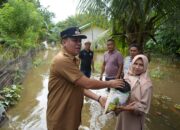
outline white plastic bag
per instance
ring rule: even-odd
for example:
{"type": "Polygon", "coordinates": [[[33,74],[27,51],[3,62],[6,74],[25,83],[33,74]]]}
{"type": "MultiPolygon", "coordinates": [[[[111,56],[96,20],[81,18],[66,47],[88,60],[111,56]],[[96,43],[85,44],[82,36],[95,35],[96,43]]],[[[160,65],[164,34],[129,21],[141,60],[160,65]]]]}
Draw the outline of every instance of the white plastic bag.
{"type": "Polygon", "coordinates": [[[108,113],[115,110],[118,106],[122,106],[122,105],[126,104],[127,101],[130,94],[130,92],[128,92],[124,93],[116,89],[112,88],[111,89],[107,99],[105,106],[104,114],[108,113]]]}

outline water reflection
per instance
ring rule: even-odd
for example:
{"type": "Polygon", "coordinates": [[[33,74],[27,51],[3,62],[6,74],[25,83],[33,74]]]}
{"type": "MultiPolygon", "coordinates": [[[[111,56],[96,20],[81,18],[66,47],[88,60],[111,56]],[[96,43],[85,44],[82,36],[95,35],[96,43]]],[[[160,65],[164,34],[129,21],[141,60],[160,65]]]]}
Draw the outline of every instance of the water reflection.
{"type": "Polygon", "coordinates": [[[50,62],[52,58],[57,52],[58,51],[50,51],[46,51],[41,53],[37,56],[37,59],[42,59],[43,64],[42,64],[36,68],[33,68],[27,72],[27,74],[22,85],[24,88],[22,92],[22,97],[18,104],[14,107],[9,110],[8,112],[10,116],[10,120],[0,129],[7,130],[47,130],[46,127],[46,117],[45,112],[46,114],[47,95],[48,91],[47,87],[48,83],[48,74],[50,62]]]}
{"type": "Polygon", "coordinates": [[[42,91],[39,92],[37,96],[36,100],[39,102],[37,106],[34,107],[32,113],[24,120],[22,121],[24,122],[23,125],[21,123],[21,129],[24,130],[36,130],[34,129],[42,130],[46,130],[46,115],[45,115],[47,107],[47,95],[48,91],[47,89],[48,79],[48,75],[46,74],[44,75],[40,75],[42,76],[43,86],[42,91]]]}
{"type": "MultiPolygon", "coordinates": [[[[85,101],[86,103],[84,104],[82,116],[82,126],[86,126],[86,128],[86,129],[83,129],[82,128],[79,130],[85,130],[88,128],[90,129],[88,130],[110,130],[114,129],[115,125],[115,115],[113,113],[103,114],[104,112],[103,108],[102,108],[98,102],[93,100],[87,99],[85,97],[85,101]]],[[[100,90],[91,90],[95,93],[99,95],[106,96],[108,95],[107,89],[102,89],[100,90]]],[[[98,79],[96,78],[100,78],[96,76],[98,75],[93,75],[92,79],[93,78],[98,79]]]]}
{"type": "MultiPolygon", "coordinates": [[[[114,115],[109,113],[110,114],[103,114],[104,111],[98,102],[92,100],[88,100],[87,104],[84,104],[84,107],[87,108],[83,110],[83,112],[82,116],[83,120],[82,122],[88,126],[90,130],[100,130],[106,126],[108,122],[109,123],[111,123],[107,121],[112,120],[113,120],[114,115]],[[89,118],[84,118],[85,113],[89,113],[89,118]],[[90,122],[88,124],[84,123],[85,119],[86,120],[90,122]]],[[[103,90],[92,90],[93,92],[98,94],[99,95],[107,96],[107,92],[106,89],[101,89],[103,90]]],[[[108,128],[108,130],[110,129],[112,128],[108,128]]],[[[104,130],[106,130],[105,128],[104,130]]]]}
{"type": "MultiPolygon", "coordinates": [[[[11,119],[9,123],[7,124],[9,128],[9,130],[46,130],[46,114],[45,116],[47,105],[47,95],[48,91],[47,88],[48,80],[48,76],[46,73],[45,75],[41,75],[43,83],[42,87],[43,85],[42,91],[40,91],[37,95],[36,101],[39,103],[35,105],[31,108],[28,109],[32,110],[27,117],[21,120],[20,117],[21,116],[26,113],[28,111],[23,110],[24,113],[19,113],[19,116],[11,117],[11,119]]],[[[29,104],[25,104],[23,105],[27,105],[29,104]]],[[[22,107],[21,109],[23,109],[22,107]]]]}

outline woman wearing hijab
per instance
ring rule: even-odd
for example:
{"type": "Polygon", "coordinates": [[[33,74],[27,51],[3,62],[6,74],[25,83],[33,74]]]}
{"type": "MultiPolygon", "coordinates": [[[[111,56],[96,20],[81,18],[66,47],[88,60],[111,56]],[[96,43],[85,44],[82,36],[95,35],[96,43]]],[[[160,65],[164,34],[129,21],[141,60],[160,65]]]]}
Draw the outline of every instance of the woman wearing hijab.
{"type": "Polygon", "coordinates": [[[118,116],[118,118],[116,126],[116,130],[144,130],[145,114],[147,114],[149,110],[150,106],[152,91],[152,83],[148,75],[147,68],[148,64],[148,60],[146,56],[142,55],[136,55],[132,61],[132,64],[129,69],[127,74],[125,75],[124,79],[130,84],[131,88],[131,92],[129,101],[127,105],[120,108],[120,113],[118,116]]]}

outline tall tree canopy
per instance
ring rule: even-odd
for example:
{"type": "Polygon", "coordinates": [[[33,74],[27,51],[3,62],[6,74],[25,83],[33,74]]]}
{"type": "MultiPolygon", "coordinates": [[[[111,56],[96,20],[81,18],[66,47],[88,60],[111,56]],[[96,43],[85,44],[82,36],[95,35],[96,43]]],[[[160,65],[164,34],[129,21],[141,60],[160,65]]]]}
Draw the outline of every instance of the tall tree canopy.
{"type": "Polygon", "coordinates": [[[79,11],[81,12],[88,11],[94,14],[105,15],[111,20],[112,26],[112,35],[115,36],[123,42],[129,44],[133,43],[134,42],[140,45],[142,50],[146,42],[151,38],[155,41],[155,32],[161,24],[165,21],[178,9],[177,4],[178,0],[79,0],[79,11]]]}
{"type": "Polygon", "coordinates": [[[101,15],[101,16],[88,13],[89,12],[85,12],[82,14],[76,14],[78,15],[68,17],[66,20],[58,22],[56,25],[58,28],[59,26],[59,30],[62,30],[68,27],[72,26],[76,26],[80,27],[86,24],[91,23],[91,25],[95,25],[99,27],[105,28],[105,29],[109,28],[109,24],[107,18],[105,16],[101,15]]]}
{"type": "Polygon", "coordinates": [[[18,56],[22,51],[22,53],[28,49],[33,48],[31,47],[36,47],[41,39],[46,39],[43,37],[47,36],[48,31],[51,29],[52,24],[51,19],[54,15],[46,9],[42,8],[37,0],[8,0],[8,2],[2,4],[1,8],[0,9],[0,53],[2,53],[7,50],[12,49],[8,53],[12,52],[11,56],[18,56]]]}

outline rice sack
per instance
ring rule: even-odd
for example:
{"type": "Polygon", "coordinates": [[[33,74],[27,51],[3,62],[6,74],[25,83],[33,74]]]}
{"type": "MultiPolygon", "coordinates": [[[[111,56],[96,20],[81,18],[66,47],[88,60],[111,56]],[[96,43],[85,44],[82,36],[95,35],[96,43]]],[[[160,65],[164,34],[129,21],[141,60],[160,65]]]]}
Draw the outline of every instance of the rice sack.
{"type": "Polygon", "coordinates": [[[112,111],[113,111],[119,106],[125,105],[129,97],[131,88],[130,87],[129,83],[127,83],[124,79],[125,85],[123,88],[118,88],[114,89],[116,88],[111,88],[110,92],[107,99],[105,106],[104,114],[106,114],[112,111]]]}

